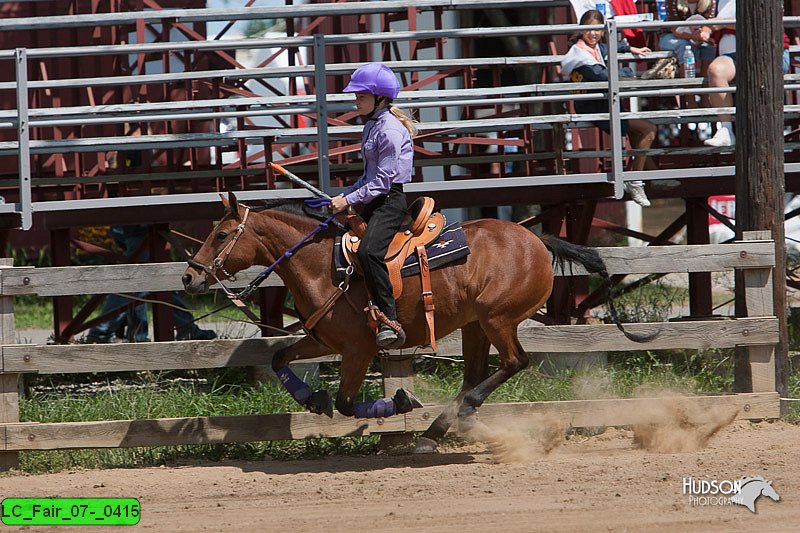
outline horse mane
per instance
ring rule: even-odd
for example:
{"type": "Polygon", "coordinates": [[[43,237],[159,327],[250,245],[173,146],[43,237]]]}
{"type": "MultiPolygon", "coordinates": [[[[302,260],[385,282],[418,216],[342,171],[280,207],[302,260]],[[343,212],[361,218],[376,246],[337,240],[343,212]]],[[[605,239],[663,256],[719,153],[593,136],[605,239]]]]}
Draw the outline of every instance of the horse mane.
{"type": "Polygon", "coordinates": [[[275,199],[267,199],[254,201],[249,201],[245,204],[255,212],[261,212],[273,209],[305,217],[310,217],[305,211],[303,201],[302,199],[286,198],[279,198],[275,199]]]}
{"type": "MultiPolygon", "coordinates": [[[[290,198],[279,198],[277,199],[268,199],[252,201],[248,201],[246,205],[251,208],[254,212],[263,212],[269,210],[275,210],[294,215],[304,219],[317,222],[326,220],[331,215],[327,208],[321,208],[313,209],[304,204],[304,199],[290,198]]],[[[333,223],[338,226],[337,222],[333,223]]]]}

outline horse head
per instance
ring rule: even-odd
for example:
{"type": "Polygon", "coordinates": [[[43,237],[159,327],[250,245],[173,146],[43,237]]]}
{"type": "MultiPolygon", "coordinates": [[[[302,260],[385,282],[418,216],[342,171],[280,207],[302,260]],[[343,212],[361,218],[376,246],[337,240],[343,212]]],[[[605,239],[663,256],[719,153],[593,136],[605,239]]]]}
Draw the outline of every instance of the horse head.
{"type": "Polygon", "coordinates": [[[189,266],[182,277],[182,281],[187,292],[191,294],[198,294],[207,292],[210,286],[217,282],[233,277],[236,273],[249,267],[259,261],[259,253],[263,247],[257,235],[248,226],[250,211],[248,207],[239,204],[233,192],[229,192],[227,198],[220,194],[225,210],[223,217],[206,239],[201,248],[189,262],[189,266]]]}

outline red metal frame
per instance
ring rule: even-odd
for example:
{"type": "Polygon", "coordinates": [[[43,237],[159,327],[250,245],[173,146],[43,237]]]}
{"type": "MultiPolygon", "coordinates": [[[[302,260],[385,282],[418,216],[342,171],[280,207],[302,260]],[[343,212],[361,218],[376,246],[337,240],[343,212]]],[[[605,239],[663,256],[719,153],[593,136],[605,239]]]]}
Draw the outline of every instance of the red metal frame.
{"type": "MultiPolygon", "coordinates": [[[[277,150],[286,157],[284,164],[310,163],[315,157],[313,145],[308,147],[313,153],[302,155],[299,145],[280,144],[264,137],[264,150],[246,157],[244,141],[237,146],[239,156],[224,169],[264,169],[263,175],[228,178],[126,182],[77,183],[74,177],[109,176],[123,171],[109,168],[106,153],[35,155],[31,163],[33,178],[59,178],[59,185],[34,185],[33,201],[183,192],[202,192],[261,187],[274,188],[280,179],[259,159],[277,150]]],[[[501,155],[507,146],[517,146],[526,154],[547,152],[554,156],[548,159],[526,159],[517,172],[526,175],[593,172],[606,166],[604,159],[564,159],[561,127],[543,133],[526,126],[518,140],[505,138],[491,141],[474,135],[455,135],[445,131],[426,135],[416,147],[418,158],[455,158],[463,145],[468,155],[479,155],[488,141],[499,146],[501,155]],[[423,145],[423,141],[442,143],[441,151],[423,145]]],[[[83,90],[31,90],[31,108],[126,103],[138,100],[156,101],[222,98],[232,94],[254,95],[245,88],[215,80],[83,90]]],[[[528,201],[552,205],[540,218],[547,232],[561,233],[577,242],[588,243],[594,229],[633,235],[630,231],[600,218],[606,206],[581,199],[579,193],[568,187],[544,187],[532,194],[515,195],[506,191],[490,191],[482,196],[480,205],[495,205],[515,201],[528,201]]],[[[164,19],[160,29],[140,21],[132,26],[98,26],[90,31],[69,29],[44,32],[0,32],[0,48],[68,46],[122,43],[134,32],[138,42],[168,38],[171,32],[180,32],[190,40],[206,40],[205,23],[187,25],[164,19]]],[[[71,0],[62,2],[1,4],[0,13],[4,18],[49,15],[205,7],[205,0],[112,0],[108,2],[71,0]]],[[[117,74],[145,73],[148,61],[160,60],[164,71],[171,69],[170,54],[139,54],[134,65],[129,65],[126,57],[104,55],[89,62],[73,58],[67,61],[37,60],[29,66],[30,78],[41,79],[117,74]]],[[[210,148],[188,148],[172,150],[155,150],[143,163],[145,172],[154,173],[222,169],[222,150],[210,148]]],[[[552,318],[562,321],[580,315],[601,299],[587,293],[585,281],[575,280],[558,282],[548,308],[552,318]]],[[[722,180],[705,180],[681,188],[681,194],[692,195],[683,219],[687,225],[689,243],[701,243],[708,237],[706,211],[699,207],[722,180]]],[[[315,17],[298,29],[295,19],[287,19],[287,35],[358,33],[369,31],[369,15],[315,17]]],[[[70,127],[33,130],[34,139],[134,135],[143,133],[143,124],[131,123],[127,132],[124,125],[70,127]]],[[[476,88],[476,67],[452,67],[425,78],[414,72],[403,80],[408,89],[443,88],[445,77],[461,78],[465,88],[476,88]]],[[[228,51],[175,53],[187,70],[241,67],[228,51]]],[[[149,133],[219,131],[217,120],[149,123],[149,133]]],[[[692,313],[710,314],[710,279],[701,274],[692,275],[692,313]]],[[[444,178],[449,179],[506,177],[505,164],[471,164],[469,175],[454,175],[450,166],[444,166],[444,178]]],[[[329,47],[326,59],[335,62],[356,62],[368,59],[368,44],[329,47]]],[[[51,229],[51,248],[54,266],[70,264],[68,229],[51,229]]],[[[608,145],[606,137],[594,129],[572,130],[575,150],[596,150],[608,145]]],[[[56,298],[55,329],[58,335],[74,331],[71,303],[67,298],[56,298]]],[[[397,13],[380,15],[380,27],[387,32],[394,23],[403,23],[411,30],[418,28],[417,10],[410,8],[397,13]]],[[[344,165],[360,147],[357,139],[330,144],[331,163],[344,165]]],[[[444,58],[444,40],[409,42],[411,58],[418,58],[421,50],[433,47],[436,58],[444,58]]],[[[484,118],[534,114],[533,108],[526,105],[510,113],[498,105],[485,107],[484,118]]],[[[281,295],[271,293],[260,300],[261,309],[274,324],[280,320],[273,307],[281,295]]],[[[732,164],[732,156],[691,156],[693,166],[732,164]]],[[[16,161],[0,157],[0,179],[17,178],[16,161]]],[[[161,339],[171,336],[171,313],[157,320],[156,338],[161,339]]],[[[565,38],[561,35],[554,40],[542,36],[541,48],[564,53],[565,38]]],[[[476,205],[466,192],[449,195],[442,204],[476,205]]],[[[659,236],[637,236],[652,243],[666,243],[674,234],[676,221],[659,236]]],[[[555,8],[553,23],[575,22],[570,8],[555,8]]],[[[382,60],[400,59],[399,44],[381,46],[382,60]]],[[[689,163],[685,157],[661,157],[661,169],[689,163]]],[[[342,125],[354,118],[354,113],[325,117],[330,125],[342,125]]],[[[540,78],[543,83],[556,81],[557,68],[542,68],[540,78]]],[[[462,56],[473,57],[474,40],[461,39],[462,56]]],[[[786,15],[800,14],[800,0],[785,1],[786,15]]],[[[341,91],[344,77],[329,78],[327,92],[341,91]]],[[[0,64],[0,80],[14,80],[14,73],[7,64],[0,64]]],[[[333,176],[333,184],[343,185],[352,177],[343,171],[333,176]]],[[[296,65],[301,57],[297,48],[289,48],[289,65],[296,65]]],[[[443,11],[434,10],[434,29],[442,29],[443,11]]],[[[166,243],[154,245],[153,260],[163,257],[166,243]]],[[[501,71],[496,68],[490,70],[494,85],[501,85],[501,71]]],[[[288,126],[297,127],[303,118],[315,120],[314,116],[293,116],[288,126]]],[[[13,96],[3,94],[3,109],[14,108],[13,96]]],[[[464,107],[463,119],[474,119],[475,107],[464,107]]],[[[301,88],[295,79],[289,81],[289,92],[296,95],[301,88]]],[[[271,64],[284,49],[279,50],[262,62],[261,67],[271,64]]],[[[0,191],[10,201],[16,200],[14,188],[0,191]]],[[[238,128],[245,129],[253,125],[247,119],[239,119],[238,128]]],[[[787,190],[796,190],[794,177],[787,177],[787,190]]],[[[11,140],[13,132],[2,130],[0,140],[11,140]]],[[[543,113],[557,113],[553,105],[544,105],[543,113]]],[[[96,224],[111,223],[99,213],[96,224]]],[[[314,169],[305,171],[305,177],[315,179],[314,169]]],[[[418,168],[414,180],[422,180],[422,170],[418,168]]],[[[543,21],[548,19],[546,10],[540,7],[543,21]]],[[[313,88],[313,79],[306,79],[304,85],[313,88]]],[[[694,142],[684,134],[681,142],[694,142]]]]}

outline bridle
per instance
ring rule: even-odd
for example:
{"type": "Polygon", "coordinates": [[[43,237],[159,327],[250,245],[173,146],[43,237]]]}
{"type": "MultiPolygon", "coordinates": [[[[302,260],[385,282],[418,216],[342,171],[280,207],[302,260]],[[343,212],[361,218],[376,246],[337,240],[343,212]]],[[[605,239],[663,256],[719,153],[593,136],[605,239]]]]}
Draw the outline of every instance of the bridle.
{"type": "Polygon", "coordinates": [[[241,221],[238,225],[232,239],[223,248],[211,263],[210,265],[204,265],[200,263],[193,258],[186,260],[189,265],[210,275],[222,286],[226,293],[231,293],[222,283],[220,279],[215,275],[216,270],[221,270],[225,277],[225,279],[229,279],[235,282],[235,276],[226,271],[224,267],[225,262],[232,252],[238,240],[245,230],[247,218],[250,212],[250,208],[244,205],[245,211],[241,221]]]}
{"type": "MultiPolygon", "coordinates": [[[[212,276],[221,287],[231,302],[249,317],[258,325],[259,320],[244,302],[284,259],[289,259],[303,245],[311,239],[320,231],[328,228],[330,223],[335,220],[336,214],[332,215],[322,222],[300,241],[285,252],[281,256],[249,283],[247,287],[238,293],[231,291],[215,274],[216,270],[221,270],[228,279],[235,279],[224,268],[224,263],[230,255],[237,241],[244,231],[250,208],[244,206],[246,210],[241,222],[237,227],[236,233],[231,240],[219,253],[210,265],[203,265],[192,258],[187,261],[189,265],[212,276]]],[[[341,296],[346,294],[349,288],[350,277],[355,271],[351,264],[346,270],[345,278],[336,288],[334,292],[323,305],[306,320],[303,326],[307,333],[313,337],[311,331],[317,323],[336,303],[341,296]]],[[[330,198],[321,198],[319,199],[305,200],[305,204],[313,208],[317,208],[330,204],[330,198]]],[[[356,307],[347,297],[351,306],[356,307]]]]}
{"type": "MultiPolygon", "coordinates": [[[[299,242],[286,251],[264,270],[241,291],[237,293],[229,289],[216,275],[216,270],[221,270],[227,279],[234,280],[236,278],[224,269],[224,263],[231,254],[236,243],[244,231],[246,221],[250,211],[250,207],[242,206],[246,209],[233,237],[219,253],[210,265],[204,265],[192,258],[186,260],[189,265],[213,277],[216,282],[220,285],[227,296],[235,300],[243,300],[250,296],[283,260],[289,258],[304,244],[320,231],[328,228],[330,223],[335,219],[336,215],[332,215],[322,222],[299,242]]],[[[316,208],[329,203],[330,199],[313,199],[304,202],[311,207],[316,208]]]]}

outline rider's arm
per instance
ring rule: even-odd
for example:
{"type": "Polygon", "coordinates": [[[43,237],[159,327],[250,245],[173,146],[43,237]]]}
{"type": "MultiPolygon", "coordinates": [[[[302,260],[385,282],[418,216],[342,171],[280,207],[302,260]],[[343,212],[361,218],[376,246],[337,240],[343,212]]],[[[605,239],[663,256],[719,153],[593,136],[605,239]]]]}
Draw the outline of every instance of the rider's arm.
{"type": "Polygon", "coordinates": [[[366,174],[362,174],[355,183],[351,186],[347,188],[343,194],[346,195],[351,193],[359,188],[364,185],[366,178],[366,174]]]}
{"type": "Polygon", "coordinates": [[[349,205],[358,204],[366,204],[382,194],[387,194],[398,173],[398,161],[404,137],[400,131],[390,129],[377,134],[375,140],[376,144],[377,160],[376,168],[373,175],[366,174],[363,178],[356,183],[357,188],[345,195],[349,205]]]}
{"type": "Polygon", "coordinates": [[[598,64],[592,65],[583,65],[575,69],[574,72],[580,73],[583,82],[587,82],[608,81],[609,77],[609,71],[604,65],[598,64]]]}

